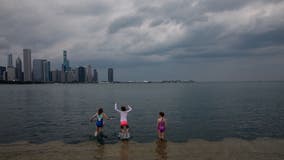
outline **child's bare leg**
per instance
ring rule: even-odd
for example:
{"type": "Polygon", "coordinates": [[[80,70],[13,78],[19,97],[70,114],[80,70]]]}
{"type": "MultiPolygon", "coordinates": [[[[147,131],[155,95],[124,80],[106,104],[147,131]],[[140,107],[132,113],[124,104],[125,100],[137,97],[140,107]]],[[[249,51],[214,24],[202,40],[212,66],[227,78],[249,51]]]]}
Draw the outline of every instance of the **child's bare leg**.
{"type": "Polygon", "coordinates": [[[161,139],[164,140],[165,139],[165,135],[163,131],[161,134],[161,139]]]}
{"type": "Polygon", "coordinates": [[[120,132],[122,136],[124,133],[124,127],[121,127],[120,132]]]}
{"type": "Polygon", "coordinates": [[[161,139],[161,133],[158,129],[158,138],[161,139]]]}
{"type": "Polygon", "coordinates": [[[126,128],[126,136],[129,137],[129,128],[126,128]]]}
{"type": "Polygon", "coordinates": [[[98,134],[99,133],[103,132],[102,131],[102,128],[100,126],[98,134]]]}
{"type": "Polygon", "coordinates": [[[96,132],[95,130],[94,136],[98,136],[97,135],[99,131],[99,128],[97,126],[96,128],[96,132]]]}
{"type": "Polygon", "coordinates": [[[125,126],[123,127],[123,131],[124,137],[126,135],[127,131],[126,132],[126,127],[125,126]]]}

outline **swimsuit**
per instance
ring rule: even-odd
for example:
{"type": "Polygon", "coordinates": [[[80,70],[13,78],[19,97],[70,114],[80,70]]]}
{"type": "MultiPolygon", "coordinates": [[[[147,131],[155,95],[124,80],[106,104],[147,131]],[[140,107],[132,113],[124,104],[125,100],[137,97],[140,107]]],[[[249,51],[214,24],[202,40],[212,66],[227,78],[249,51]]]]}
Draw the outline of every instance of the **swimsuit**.
{"type": "Polygon", "coordinates": [[[125,111],[122,111],[117,108],[117,104],[115,104],[115,110],[120,113],[120,126],[123,127],[124,127],[124,126],[128,128],[129,126],[128,127],[127,116],[128,112],[129,112],[133,109],[129,106],[128,105],[129,110],[125,111]]]}
{"type": "Polygon", "coordinates": [[[120,124],[122,126],[128,126],[128,122],[126,121],[121,121],[120,124]]]}
{"type": "Polygon", "coordinates": [[[96,124],[97,127],[103,127],[103,115],[101,114],[102,115],[97,115],[97,119],[96,124]]]}
{"type": "Polygon", "coordinates": [[[165,130],[165,122],[162,117],[162,120],[158,123],[158,127],[157,128],[160,132],[164,132],[165,130]]]}

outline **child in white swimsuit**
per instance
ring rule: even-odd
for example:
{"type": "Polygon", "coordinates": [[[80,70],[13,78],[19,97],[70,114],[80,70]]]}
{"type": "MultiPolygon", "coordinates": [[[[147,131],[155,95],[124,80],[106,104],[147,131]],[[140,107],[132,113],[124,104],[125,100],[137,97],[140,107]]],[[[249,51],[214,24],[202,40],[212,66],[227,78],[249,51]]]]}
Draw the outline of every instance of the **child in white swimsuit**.
{"type": "Polygon", "coordinates": [[[127,104],[128,109],[127,111],[125,106],[121,106],[121,110],[120,111],[117,107],[117,103],[115,103],[115,110],[120,113],[120,122],[121,134],[126,135],[130,134],[128,133],[129,127],[127,119],[128,111],[129,113],[132,109],[132,107],[131,107],[128,105],[127,104]],[[125,129],[126,127],[126,131],[125,129]]]}

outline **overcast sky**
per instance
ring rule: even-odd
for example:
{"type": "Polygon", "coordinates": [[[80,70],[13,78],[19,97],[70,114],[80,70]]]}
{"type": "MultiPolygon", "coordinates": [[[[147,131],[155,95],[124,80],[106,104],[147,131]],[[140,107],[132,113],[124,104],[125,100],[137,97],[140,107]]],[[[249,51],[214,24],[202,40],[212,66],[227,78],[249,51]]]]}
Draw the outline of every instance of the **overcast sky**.
{"type": "Polygon", "coordinates": [[[114,67],[116,80],[135,80],[190,79],[201,81],[248,80],[284,80],[284,0],[142,0],[138,1],[134,0],[82,0],[78,1],[68,0],[0,0],[0,65],[7,65],[7,53],[13,53],[15,60],[18,55],[22,58],[22,48],[32,48],[32,59],[43,58],[50,60],[53,68],[59,68],[62,61],[62,50],[66,49],[72,67],[90,64],[95,68],[99,69],[99,76],[100,80],[106,79],[106,67],[114,67]]]}

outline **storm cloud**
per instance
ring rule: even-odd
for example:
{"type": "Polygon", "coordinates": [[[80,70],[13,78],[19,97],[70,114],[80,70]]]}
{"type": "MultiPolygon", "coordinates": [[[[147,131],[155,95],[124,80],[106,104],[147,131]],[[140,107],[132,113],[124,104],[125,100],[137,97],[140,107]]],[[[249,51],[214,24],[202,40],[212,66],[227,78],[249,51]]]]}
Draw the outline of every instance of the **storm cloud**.
{"type": "Polygon", "coordinates": [[[123,0],[119,1],[109,0],[102,1],[88,0],[79,1],[65,0],[58,1],[52,0],[47,1],[29,0],[22,1],[18,0],[0,0],[0,65],[6,65],[7,54],[12,53],[21,57],[23,48],[32,48],[32,58],[45,58],[51,60],[53,68],[59,68],[62,60],[62,50],[66,49],[72,66],[91,64],[95,68],[103,70],[108,67],[115,67],[117,80],[133,80],[188,79],[207,81],[212,80],[284,80],[284,72],[280,72],[284,65],[284,1],[280,0],[212,0],[208,1],[204,0],[151,0],[137,1],[123,0]]]}

